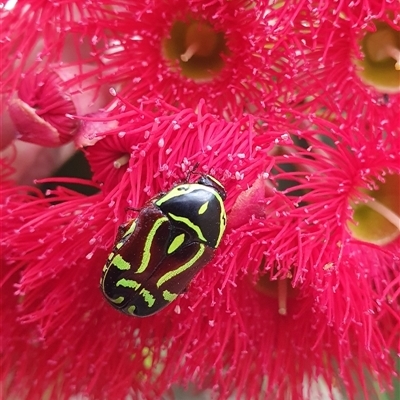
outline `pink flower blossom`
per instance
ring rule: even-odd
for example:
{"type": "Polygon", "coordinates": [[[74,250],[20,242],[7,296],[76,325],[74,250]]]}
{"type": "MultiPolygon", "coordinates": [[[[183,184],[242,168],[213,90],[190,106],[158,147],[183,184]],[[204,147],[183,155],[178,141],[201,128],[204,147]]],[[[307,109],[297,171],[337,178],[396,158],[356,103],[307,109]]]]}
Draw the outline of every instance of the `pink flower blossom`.
{"type": "Polygon", "coordinates": [[[11,7],[7,4],[0,9],[0,17],[2,22],[0,26],[0,47],[2,56],[1,65],[1,92],[10,94],[18,88],[20,80],[23,74],[39,68],[45,69],[49,64],[61,61],[73,63],[78,60],[83,62],[87,59],[88,55],[96,46],[96,34],[99,30],[98,26],[89,23],[89,16],[100,15],[104,13],[108,14],[107,9],[97,2],[69,0],[61,2],[50,2],[46,0],[18,0],[11,7]]]}
{"type": "Polygon", "coordinates": [[[356,2],[215,0],[71,1],[19,0],[12,10],[1,8],[0,51],[2,118],[0,175],[0,324],[1,380],[5,397],[26,399],[67,398],[80,393],[92,398],[159,398],[170,393],[172,386],[194,384],[197,389],[208,389],[220,400],[233,394],[244,399],[265,398],[303,400],[314,396],[309,385],[318,380],[326,384],[329,397],[341,387],[349,399],[372,398],[366,377],[371,376],[379,390],[390,389],[391,378],[398,378],[393,354],[400,354],[400,150],[398,117],[400,64],[399,16],[396,2],[373,0],[356,2]],[[129,317],[115,310],[104,299],[99,281],[121,225],[135,218],[146,202],[182,181],[194,182],[203,173],[212,175],[226,187],[227,228],[215,255],[177,299],[164,310],[147,318],[129,317]],[[49,148],[72,140],[80,147],[92,170],[92,180],[55,176],[34,183],[59,185],[42,193],[38,186],[21,186],[51,172],[44,148],[30,143],[24,149],[17,137],[49,148]],[[70,182],[96,193],[89,196],[65,187],[70,182]]]}
{"type": "Polygon", "coordinates": [[[201,98],[207,98],[213,113],[224,113],[229,118],[240,116],[244,109],[262,110],[275,100],[278,86],[283,78],[285,65],[282,61],[282,53],[279,48],[274,49],[274,29],[273,22],[277,11],[263,1],[254,3],[246,0],[236,0],[229,2],[216,0],[205,3],[200,1],[175,0],[171,2],[148,0],[150,1],[134,1],[118,10],[118,22],[108,18],[107,24],[117,26],[120,34],[106,45],[103,52],[98,54],[103,63],[96,74],[107,83],[114,82],[119,86],[122,93],[133,102],[150,93],[163,96],[167,102],[179,104],[183,106],[195,106],[201,98]]]}
{"type": "Polygon", "coordinates": [[[298,99],[303,101],[308,95],[308,100],[314,99],[320,108],[328,96],[333,106],[331,111],[339,114],[345,112],[352,118],[365,118],[373,126],[381,126],[390,131],[397,128],[400,99],[400,63],[400,45],[399,38],[400,30],[398,4],[388,1],[362,2],[341,2],[336,11],[328,9],[316,18],[315,11],[312,7],[303,9],[293,20],[294,28],[282,40],[295,47],[302,48],[301,58],[303,65],[295,79],[299,94],[298,99]],[[370,36],[379,30],[384,30],[387,35],[372,42],[370,36]],[[392,48],[384,51],[386,45],[392,48]],[[369,43],[366,39],[369,35],[369,43]]]}
{"type": "Polygon", "coordinates": [[[8,227],[2,234],[3,262],[3,307],[11,309],[3,316],[15,321],[2,333],[6,345],[4,379],[14,374],[6,393],[24,393],[29,382],[34,382],[28,398],[39,398],[48,390],[61,399],[80,392],[94,397],[122,398],[130,390],[147,398],[159,397],[175,383],[185,384],[193,381],[198,388],[212,388],[221,399],[234,392],[249,399],[259,396],[263,389],[280,399],[289,394],[295,399],[302,399],[304,379],[321,377],[333,391],[336,376],[340,376],[350,397],[355,396],[357,380],[364,387],[364,368],[372,371],[380,384],[387,384],[394,370],[389,351],[396,344],[397,336],[390,329],[399,325],[398,281],[392,277],[398,269],[398,240],[385,247],[361,243],[353,239],[346,224],[352,216],[350,202],[366,200],[361,189],[384,177],[383,173],[398,173],[398,147],[393,136],[382,135],[381,127],[370,131],[362,125],[341,124],[291,111],[292,122],[277,119],[266,121],[270,129],[258,135],[253,126],[261,122],[250,115],[230,123],[207,112],[203,101],[195,110],[174,108],[161,101],[147,101],[138,108],[121,101],[110,116],[119,126],[96,136],[101,139],[85,150],[101,193],[88,197],[61,188],[49,193],[50,197],[26,195],[16,202],[21,189],[7,190],[8,206],[2,216],[2,225],[8,227]],[[136,214],[128,207],[140,208],[148,199],[182,179],[198,161],[200,172],[210,173],[222,181],[228,193],[226,207],[229,221],[225,237],[213,260],[193,281],[186,292],[164,311],[146,319],[131,318],[119,313],[106,304],[98,287],[101,270],[114,241],[117,226],[136,214]],[[277,187],[286,179],[295,184],[279,191],[277,187]],[[27,367],[31,355],[36,356],[36,370],[27,367]],[[296,138],[307,141],[308,147],[297,145],[296,138]],[[295,166],[292,172],[285,171],[284,164],[295,166]],[[11,229],[15,220],[21,221],[19,227],[11,229]],[[21,351],[24,357],[14,364],[21,351]],[[362,257],[367,246],[369,255],[362,257]]]}
{"type": "Polygon", "coordinates": [[[5,148],[14,138],[48,147],[56,147],[72,140],[79,129],[79,121],[71,119],[72,115],[80,115],[96,112],[109,101],[108,87],[93,87],[97,81],[94,76],[85,77],[93,67],[90,53],[95,45],[94,35],[98,28],[86,21],[88,15],[101,13],[102,6],[98,8],[93,2],[80,2],[70,1],[59,3],[44,1],[18,1],[12,9],[4,8],[0,10],[2,20],[0,36],[0,51],[3,56],[0,65],[2,78],[0,87],[2,104],[1,115],[2,143],[0,148],[5,148]],[[30,32],[29,36],[20,32],[30,32]]]}
{"type": "Polygon", "coordinates": [[[279,91],[287,89],[293,84],[292,79],[285,79],[294,67],[285,63],[287,49],[276,45],[281,29],[290,23],[291,12],[295,14],[296,10],[285,7],[275,7],[263,1],[236,0],[228,2],[214,0],[207,3],[200,1],[175,0],[171,2],[149,0],[145,1],[112,1],[102,5],[92,2],[69,1],[58,4],[36,1],[19,1],[15,8],[3,15],[4,25],[8,27],[3,36],[10,35],[9,39],[4,41],[2,51],[9,56],[3,61],[4,85],[2,92],[8,94],[18,88],[21,72],[49,66],[61,67],[70,66],[77,68],[91,64],[93,68],[88,71],[82,70],[80,76],[70,80],[72,85],[83,79],[97,79],[97,87],[112,84],[122,94],[133,102],[149,95],[164,97],[168,103],[194,107],[201,98],[207,98],[212,112],[222,114],[229,119],[239,117],[245,109],[254,113],[269,109],[279,95],[279,91]],[[35,32],[29,37],[22,36],[14,37],[23,28],[35,32]],[[15,53],[21,53],[21,60],[15,64],[15,53]],[[37,42],[39,47],[31,55],[30,50],[37,42]]]}

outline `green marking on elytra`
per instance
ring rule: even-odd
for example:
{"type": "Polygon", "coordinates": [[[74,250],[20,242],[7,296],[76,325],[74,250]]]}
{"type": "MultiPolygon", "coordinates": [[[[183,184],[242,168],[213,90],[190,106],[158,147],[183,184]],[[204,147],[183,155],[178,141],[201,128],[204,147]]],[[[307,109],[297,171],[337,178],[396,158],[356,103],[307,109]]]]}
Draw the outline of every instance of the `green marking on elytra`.
{"type": "Polygon", "coordinates": [[[155,221],[146,239],[143,252],[142,259],[141,263],[136,273],[141,273],[145,271],[150,261],[151,255],[151,251],[150,253],[152,243],[157,231],[161,226],[164,222],[168,222],[168,218],[166,217],[161,217],[155,221]]]}
{"type": "Polygon", "coordinates": [[[160,206],[164,203],[173,198],[179,197],[198,189],[200,185],[192,184],[191,185],[187,184],[183,184],[177,186],[172,189],[161,198],[154,203],[158,206],[160,206]]]}
{"type": "Polygon", "coordinates": [[[185,238],[185,234],[183,233],[174,238],[174,239],[170,245],[167,250],[167,254],[170,254],[177,250],[182,244],[183,243],[185,238]]]}
{"type": "Polygon", "coordinates": [[[179,185],[174,188],[167,193],[161,198],[154,202],[157,206],[161,206],[164,203],[174,198],[182,196],[186,196],[187,194],[197,190],[206,191],[212,194],[218,198],[222,201],[222,199],[218,193],[214,189],[201,184],[192,183],[190,184],[185,184],[179,185]]]}
{"type": "Polygon", "coordinates": [[[186,225],[190,228],[194,230],[199,238],[200,239],[206,242],[206,240],[200,228],[187,218],[183,217],[177,216],[171,213],[168,213],[168,214],[173,220],[184,223],[186,225]]]}
{"type": "Polygon", "coordinates": [[[107,271],[109,267],[108,264],[105,264],[103,267],[102,271],[105,272],[107,271]]]}
{"type": "Polygon", "coordinates": [[[204,214],[206,211],[208,207],[209,202],[208,201],[205,203],[199,208],[198,213],[200,215],[204,214]]]}
{"type": "Polygon", "coordinates": [[[134,280],[131,280],[123,278],[116,283],[117,288],[119,286],[120,286],[128,288],[133,288],[131,289],[138,290],[141,286],[141,284],[134,280]]]}
{"type": "Polygon", "coordinates": [[[118,242],[116,246],[115,246],[118,251],[124,244],[125,243],[121,241],[119,242],[118,242]]]}
{"type": "Polygon", "coordinates": [[[175,270],[170,271],[165,274],[158,280],[156,284],[157,288],[158,288],[167,281],[178,275],[183,272],[190,268],[191,266],[197,262],[203,254],[205,250],[205,245],[201,244],[200,243],[200,247],[198,251],[188,262],[184,264],[180,267],[175,270]]]}
{"type": "Polygon", "coordinates": [[[174,293],[169,292],[168,290],[164,290],[163,292],[163,296],[164,300],[168,302],[173,302],[171,301],[175,300],[178,295],[174,293]]]}
{"type": "Polygon", "coordinates": [[[141,294],[143,298],[148,305],[150,307],[152,307],[154,305],[155,301],[155,299],[153,295],[147,289],[143,288],[142,289],[139,293],[140,294],[141,294]]]}
{"type": "Polygon", "coordinates": [[[134,231],[136,227],[136,220],[134,220],[131,224],[127,231],[124,233],[123,238],[124,238],[128,235],[132,234],[134,231]]]}
{"type": "Polygon", "coordinates": [[[226,222],[227,220],[225,208],[223,203],[222,199],[218,196],[220,200],[220,205],[221,209],[220,216],[220,224],[219,226],[220,230],[218,238],[216,243],[216,247],[218,247],[221,240],[226,227],[226,222]]]}
{"type": "Polygon", "coordinates": [[[119,270],[129,270],[131,266],[131,264],[123,259],[121,255],[119,254],[117,254],[112,261],[111,264],[112,265],[116,266],[119,270]]]}
{"type": "Polygon", "coordinates": [[[122,296],[117,297],[119,298],[114,299],[110,298],[111,301],[116,304],[120,304],[124,301],[124,297],[122,296]]]}
{"type": "MultiPolygon", "coordinates": [[[[220,227],[219,233],[215,247],[218,247],[222,238],[224,232],[226,227],[226,221],[227,221],[225,208],[224,205],[222,198],[218,192],[214,191],[213,193],[218,202],[220,206],[220,222],[219,229],[220,227]]],[[[210,176],[207,176],[216,182],[221,186],[220,182],[210,176]]]]}
{"type": "Polygon", "coordinates": [[[128,306],[127,312],[132,315],[134,315],[134,312],[136,308],[136,306],[132,305],[129,307],[128,306]]]}
{"type": "Polygon", "coordinates": [[[207,178],[212,181],[218,186],[220,186],[223,190],[224,188],[221,182],[214,177],[210,175],[207,175],[207,178]]]}
{"type": "MultiPolygon", "coordinates": [[[[110,260],[114,257],[115,253],[113,252],[111,252],[108,257],[108,260],[110,260]]],[[[104,272],[104,269],[103,270],[104,272]]]]}

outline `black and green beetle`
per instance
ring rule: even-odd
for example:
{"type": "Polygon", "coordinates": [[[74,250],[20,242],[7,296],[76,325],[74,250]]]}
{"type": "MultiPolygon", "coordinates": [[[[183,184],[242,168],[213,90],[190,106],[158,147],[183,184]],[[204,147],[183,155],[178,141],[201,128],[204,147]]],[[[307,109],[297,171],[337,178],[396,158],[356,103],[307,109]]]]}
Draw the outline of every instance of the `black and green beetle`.
{"type": "Polygon", "coordinates": [[[120,226],[114,247],[104,267],[100,285],[105,297],[112,306],[126,314],[141,317],[149,316],[160,311],[174,300],[179,294],[183,292],[196,275],[213,257],[215,250],[220,244],[227,222],[224,201],[226,197],[225,189],[221,183],[210,175],[202,175],[196,183],[182,183],[172,188],[169,192],[160,194],[146,203],[136,218],[120,226]]]}

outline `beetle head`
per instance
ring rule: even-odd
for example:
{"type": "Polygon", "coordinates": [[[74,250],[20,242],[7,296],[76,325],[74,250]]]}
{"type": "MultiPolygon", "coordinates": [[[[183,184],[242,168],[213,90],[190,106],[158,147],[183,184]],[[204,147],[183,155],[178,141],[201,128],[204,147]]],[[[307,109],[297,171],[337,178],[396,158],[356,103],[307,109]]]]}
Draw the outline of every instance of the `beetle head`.
{"type": "Polygon", "coordinates": [[[196,183],[201,184],[210,187],[214,189],[218,192],[222,199],[223,200],[227,199],[226,198],[226,192],[224,187],[221,182],[220,182],[215,178],[209,175],[203,174],[196,183]]]}

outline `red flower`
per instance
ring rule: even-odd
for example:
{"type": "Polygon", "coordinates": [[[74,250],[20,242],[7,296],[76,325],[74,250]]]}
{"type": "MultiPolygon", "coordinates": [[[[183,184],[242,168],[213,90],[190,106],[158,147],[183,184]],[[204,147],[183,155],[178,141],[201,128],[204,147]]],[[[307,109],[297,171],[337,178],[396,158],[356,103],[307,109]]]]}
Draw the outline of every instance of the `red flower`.
{"type": "Polygon", "coordinates": [[[1,148],[6,147],[14,138],[48,147],[57,147],[72,140],[80,127],[80,121],[71,119],[71,116],[81,115],[96,112],[109,101],[108,87],[96,87],[97,80],[90,71],[94,66],[90,53],[96,46],[95,39],[98,28],[87,20],[88,15],[99,15],[105,10],[92,2],[80,2],[70,1],[59,3],[44,1],[29,1],[23,0],[18,2],[9,10],[4,9],[0,10],[2,19],[1,30],[0,51],[3,56],[1,62],[1,90],[2,107],[1,111],[2,131],[2,139],[1,148]],[[29,35],[20,34],[29,31],[29,35]]]}
{"type": "Polygon", "coordinates": [[[277,10],[263,2],[251,2],[244,0],[203,2],[199,1],[175,0],[171,2],[150,0],[148,1],[134,1],[124,8],[118,10],[119,21],[108,20],[108,24],[118,27],[120,34],[114,41],[110,41],[100,56],[105,64],[100,66],[98,74],[105,83],[114,82],[119,84],[124,95],[133,101],[148,95],[149,91],[154,95],[162,95],[167,102],[179,104],[183,106],[195,106],[201,98],[207,98],[211,111],[215,113],[224,113],[229,119],[241,115],[244,109],[261,110],[276,99],[278,86],[284,78],[284,64],[281,51],[274,48],[274,28],[273,23],[277,10]]]}
{"type": "MultiPolygon", "coordinates": [[[[39,380],[31,395],[39,397],[52,383],[59,373],[69,377],[59,390],[65,397],[78,391],[87,391],[97,397],[109,391],[111,396],[121,397],[131,386],[150,395],[152,389],[143,389],[143,374],[150,375],[142,362],[146,357],[142,353],[145,346],[153,352],[154,363],[163,355],[164,335],[147,323],[145,328],[139,328],[144,341],[121,354],[119,339],[109,346],[109,328],[115,323],[115,331],[121,333],[120,341],[125,337],[132,337],[143,322],[135,321],[126,331],[122,327],[126,324],[125,318],[106,305],[98,287],[99,274],[115,237],[116,228],[125,216],[127,203],[124,197],[123,185],[128,183],[132,174],[126,171],[120,183],[113,181],[116,187],[114,191],[89,198],[62,190],[49,199],[32,199],[32,207],[22,204],[14,208],[4,216],[3,225],[8,227],[8,221],[14,221],[20,214],[24,224],[17,231],[9,230],[3,232],[2,242],[5,258],[2,266],[12,272],[11,276],[21,273],[17,294],[22,297],[16,309],[19,321],[32,327],[32,336],[37,338],[33,346],[38,346],[37,340],[45,340],[38,366],[32,373],[39,380]],[[100,352],[107,348],[104,354],[107,366],[105,371],[101,366],[101,375],[114,375],[116,379],[100,388],[96,369],[91,374],[82,373],[91,369],[90,365],[98,363],[100,352]],[[132,364],[133,357],[136,365],[115,376],[115,370],[132,364]],[[102,337],[103,343],[87,339],[98,335],[102,337]],[[48,372],[47,360],[51,360],[53,368],[48,372]],[[65,350],[73,357],[68,361],[65,350]],[[37,323],[40,335],[35,334],[37,323]],[[52,202],[63,202],[50,207],[52,202]],[[16,239],[15,245],[11,244],[12,238],[16,239]],[[80,321],[75,328],[70,325],[80,321]],[[70,344],[60,347],[60,343],[70,344]],[[81,379],[85,374],[88,379],[81,379]]],[[[186,119],[176,115],[169,116],[169,125],[174,121],[182,125],[183,136],[192,141],[194,156],[204,150],[209,152],[210,160],[221,159],[221,166],[230,162],[225,152],[212,151],[206,146],[228,138],[226,134],[241,135],[243,141],[236,140],[226,149],[236,161],[238,170],[244,169],[253,179],[265,163],[265,156],[258,161],[250,158],[252,132],[251,126],[242,132],[239,127],[246,123],[246,119],[236,123],[221,122],[208,114],[202,116],[185,109],[182,114],[186,119]],[[193,128],[186,130],[191,122],[193,128]]],[[[151,184],[151,190],[147,193],[132,187],[132,202],[136,204],[162,188],[159,182],[172,182],[176,179],[166,171],[151,184]]],[[[31,354],[29,341],[21,344],[18,323],[3,340],[9,349],[26,348],[26,354],[31,354]]],[[[147,140],[153,154],[160,149],[162,126],[147,140]]],[[[24,370],[9,389],[22,394],[28,373],[24,370]]],[[[153,391],[159,394],[170,385],[166,377],[153,391]]],[[[3,283],[8,288],[4,293],[10,293],[12,282],[7,274],[3,283]]],[[[8,365],[13,365],[14,355],[12,351],[8,353],[8,365]]],[[[106,142],[106,137],[93,146],[92,150],[106,142]]],[[[160,113],[160,120],[168,123],[168,118],[160,113]]],[[[172,137],[166,133],[164,137],[166,145],[172,137]]],[[[165,324],[166,332],[177,327],[165,324]]],[[[100,154],[105,154],[104,149],[99,147],[100,154]]],[[[165,316],[161,318],[165,323],[169,317],[165,316]]],[[[130,136],[128,132],[126,139],[128,145],[130,136]]],[[[147,163],[145,159],[139,159],[140,163],[147,163]]],[[[7,368],[4,378],[11,372],[7,368]]],[[[141,175],[136,175],[141,185],[141,175]]],[[[178,363],[177,354],[173,358],[178,363]]]]}
{"type": "MultiPolygon", "coordinates": [[[[203,2],[199,1],[175,0],[171,2],[150,0],[146,1],[110,2],[106,5],[97,5],[92,2],[78,2],[72,1],[56,6],[47,2],[19,1],[15,8],[4,15],[5,36],[26,29],[36,31],[36,26],[46,26],[45,30],[29,37],[21,36],[5,42],[3,52],[10,55],[4,62],[3,69],[5,76],[3,93],[14,90],[17,86],[21,72],[30,67],[33,61],[29,51],[39,41],[41,68],[51,64],[58,67],[71,65],[77,67],[90,63],[94,68],[90,71],[82,71],[78,80],[92,78],[98,79],[97,85],[112,84],[133,102],[151,93],[155,96],[163,96],[167,102],[194,107],[201,98],[207,98],[213,112],[222,114],[229,119],[241,116],[243,110],[261,111],[272,106],[281,90],[287,90],[294,83],[285,75],[294,67],[286,65],[287,49],[275,46],[279,31],[290,22],[290,10],[272,6],[263,1],[253,2],[245,0],[203,2]],[[15,65],[13,55],[19,51],[22,56],[21,62],[15,65]],[[65,56],[65,51],[72,48],[76,50],[76,54],[65,56]]],[[[70,84],[76,84],[76,79],[72,79],[70,84]]]]}
{"type": "MultiPolygon", "coordinates": [[[[72,182],[93,188],[98,192],[90,197],[62,187],[42,193],[37,188],[16,186],[10,178],[27,179],[19,161],[25,156],[16,140],[2,155],[0,189],[0,282],[2,379],[5,397],[66,399],[78,393],[95,398],[160,398],[175,384],[211,389],[221,400],[236,392],[238,397],[312,398],[311,383],[321,379],[331,396],[339,380],[351,400],[361,391],[366,399],[369,395],[365,372],[384,389],[396,374],[392,354],[399,351],[400,303],[400,151],[398,118],[400,49],[397,3],[375,0],[325,5],[318,1],[255,2],[250,0],[86,1],[56,2],[19,0],[12,11],[1,10],[2,128],[2,149],[18,134],[44,146],[57,145],[74,138],[85,154],[94,174],[92,181],[53,177],[50,182],[72,182]],[[172,305],[148,318],[127,317],[108,306],[98,284],[121,224],[134,219],[148,200],[183,180],[195,181],[195,172],[211,174],[226,187],[227,229],[212,261],[204,267],[172,305]],[[105,106],[103,91],[111,85],[124,96],[105,106]]],[[[36,174],[40,159],[28,172],[36,174]]]]}
{"type": "Polygon", "coordinates": [[[293,46],[302,49],[301,56],[303,67],[295,78],[298,91],[297,100],[315,100],[316,106],[313,110],[318,113],[328,97],[332,105],[331,112],[338,114],[348,113],[350,119],[365,118],[372,126],[381,126],[389,132],[398,129],[398,110],[400,99],[400,29],[398,13],[398,3],[389,1],[379,1],[363,2],[342,2],[334,12],[329,8],[321,12],[320,19],[315,16],[316,10],[312,7],[304,8],[293,21],[293,28],[284,39],[293,46]]]}
{"type": "Polygon", "coordinates": [[[70,0],[59,2],[53,2],[46,0],[19,0],[11,7],[4,6],[0,10],[0,17],[2,22],[0,26],[0,50],[2,55],[1,66],[1,74],[2,78],[1,92],[9,94],[18,88],[20,80],[23,74],[39,67],[45,69],[49,64],[61,61],[73,63],[78,60],[78,64],[85,62],[89,53],[96,48],[97,41],[101,41],[98,26],[89,22],[90,16],[108,14],[107,8],[96,2],[81,0],[70,0]]]}
{"type": "Polygon", "coordinates": [[[291,394],[294,399],[304,398],[303,381],[322,377],[332,391],[339,373],[350,397],[354,397],[356,380],[363,382],[363,369],[368,368],[383,385],[391,378],[393,367],[388,351],[396,342],[396,336],[389,330],[399,324],[398,283],[392,276],[398,268],[398,241],[385,248],[374,245],[372,255],[359,259],[365,245],[352,238],[347,227],[351,214],[350,202],[367,199],[361,188],[368,187],[385,172],[398,173],[398,148],[393,137],[384,137],[379,129],[370,131],[349,125],[341,126],[310,116],[311,127],[304,129],[304,115],[296,114],[292,124],[269,120],[269,131],[261,135],[254,132],[254,117],[246,116],[235,122],[229,122],[207,113],[202,101],[196,110],[178,109],[159,101],[147,101],[138,109],[126,103],[119,104],[110,118],[118,123],[118,127],[102,134],[100,140],[85,151],[102,192],[89,198],[60,188],[50,198],[34,197],[28,203],[16,204],[1,220],[6,227],[16,218],[24,219],[16,232],[8,228],[2,233],[3,265],[4,306],[13,309],[4,316],[17,315],[19,320],[2,333],[7,349],[3,379],[12,379],[6,393],[24,393],[28,381],[35,382],[28,398],[40,398],[51,386],[54,397],[65,398],[80,391],[94,397],[122,398],[130,389],[149,398],[158,397],[175,383],[194,382],[198,387],[211,388],[223,399],[234,390],[248,398],[258,397],[264,388],[277,399],[291,394]],[[126,317],[106,304],[98,287],[101,271],[113,243],[118,225],[127,220],[127,207],[140,207],[152,196],[170,187],[198,162],[201,170],[210,173],[222,181],[228,192],[226,204],[228,223],[226,235],[212,262],[194,279],[187,292],[162,312],[145,319],[126,317]],[[35,370],[28,370],[28,354],[37,357],[35,370]],[[383,276],[391,280],[385,289],[379,286],[383,276]],[[295,144],[298,139],[307,140],[308,148],[295,144]],[[292,186],[276,190],[286,179],[292,186]],[[292,172],[285,171],[284,164],[295,166],[292,172]],[[20,274],[14,297],[11,289],[20,274]],[[21,351],[25,358],[14,364],[21,351]],[[390,303],[384,297],[385,290],[391,297],[390,303]]]}
{"type": "Polygon", "coordinates": [[[273,144],[265,143],[256,148],[251,144],[255,137],[255,119],[251,116],[245,116],[234,122],[227,122],[211,114],[206,111],[205,101],[200,101],[195,112],[191,109],[179,109],[159,100],[147,100],[139,109],[127,103],[122,103],[111,112],[108,119],[119,121],[117,127],[97,136],[100,140],[93,146],[87,147],[86,153],[93,172],[93,180],[101,184],[103,191],[107,194],[111,191],[121,199],[125,199],[130,207],[140,207],[149,196],[153,196],[161,190],[166,190],[194,165],[199,162],[199,172],[210,172],[226,179],[237,181],[237,190],[243,190],[247,184],[248,174],[255,178],[267,161],[265,155],[267,150],[273,147],[273,144]],[[115,192],[117,182],[119,183],[118,190],[123,190],[127,193],[115,192]],[[257,155],[262,150],[264,157],[257,155]],[[182,171],[178,176],[177,169],[182,171]],[[247,181],[242,182],[245,176],[247,181]],[[125,110],[120,115],[116,114],[125,110]]]}

